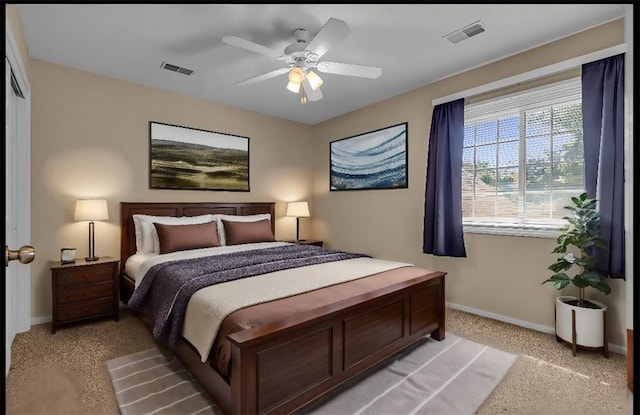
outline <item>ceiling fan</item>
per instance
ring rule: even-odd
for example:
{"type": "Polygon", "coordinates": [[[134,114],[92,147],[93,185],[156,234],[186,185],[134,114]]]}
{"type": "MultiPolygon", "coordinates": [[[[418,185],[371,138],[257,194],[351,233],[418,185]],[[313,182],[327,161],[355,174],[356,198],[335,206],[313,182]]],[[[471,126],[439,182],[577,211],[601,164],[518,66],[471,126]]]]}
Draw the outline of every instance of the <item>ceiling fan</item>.
{"type": "Polygon", "coordinates": [[[330,18],[313,38],[309,40],[309,33],[304,29],[298,28],[292,32],[295,42],[286,47],[283,53],[235,36],[227,36],[222,39],[224,43],[283,61],[287,66],[238,82],[237,85],[248,85],[287,73],[289,81],[286,88],[290,91],[299,95],[303,104],[309,101],[318,101],[323,97],[320,87],[324,81],[312,69],[316,68],[319,72],[333,74],[375,79],[382,75],[382,68],[373,66],[325,61],[320,61],[323,55],[332,47],[348,35],[350,29],[344,21],[334,18],[330,18]]]}

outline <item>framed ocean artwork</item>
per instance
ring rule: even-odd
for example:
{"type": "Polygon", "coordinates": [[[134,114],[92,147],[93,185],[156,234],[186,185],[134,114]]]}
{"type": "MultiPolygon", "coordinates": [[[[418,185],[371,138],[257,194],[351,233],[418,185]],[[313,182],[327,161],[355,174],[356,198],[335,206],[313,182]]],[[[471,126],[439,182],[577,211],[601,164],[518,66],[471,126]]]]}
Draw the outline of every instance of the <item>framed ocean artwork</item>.
{"type": "Polygon", "coordinates": [[[355,190],[388,189],[408,188],[408,122],[399,124],[330,142],[330,191],[355,190]]]}

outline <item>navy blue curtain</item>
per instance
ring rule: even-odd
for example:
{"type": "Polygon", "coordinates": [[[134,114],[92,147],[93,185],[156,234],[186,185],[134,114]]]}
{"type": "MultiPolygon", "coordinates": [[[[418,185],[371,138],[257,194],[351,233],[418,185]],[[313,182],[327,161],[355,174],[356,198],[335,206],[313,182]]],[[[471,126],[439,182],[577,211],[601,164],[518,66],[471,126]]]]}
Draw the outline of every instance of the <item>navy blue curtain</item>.
{"type": "Polygon", "coordinates": [[[608,249],[596,248],[593,253],[598,259],[599,271],[613,278],[624,278],[625,256],[624,211],[624,53],[583,65],[582,70],[582,101],[583,111],[585,184],[588,197],[598,199],[597,208],[601,216],[600,235],[608,243],[608,249]]]}
{"type": "Polygon", "coordinates": [[[423,252],[429,254],[457,257],[467,257],[464,242],[462,220],[462,160],[464,133],[464,98],[436,106],[433,111],[429,142],[425,196],[423,240],[423,252]]]}

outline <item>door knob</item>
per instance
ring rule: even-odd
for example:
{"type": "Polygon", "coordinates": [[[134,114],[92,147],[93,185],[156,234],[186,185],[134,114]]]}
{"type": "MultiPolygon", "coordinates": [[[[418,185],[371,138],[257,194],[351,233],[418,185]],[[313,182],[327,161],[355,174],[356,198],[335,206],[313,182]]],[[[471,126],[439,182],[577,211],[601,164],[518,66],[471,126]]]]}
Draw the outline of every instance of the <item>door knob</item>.
{"type": "Polygon", "coordinates": [[[10,261],[18,259],[20,263],[25,264],[29,263],[33,261],[35,257],[35,248],[29,245],[25,245],[21,247],[17,250],[11,250],[6,244],[5,246],[6,255],[5,262],[5,266],[9,266],[8,265],[10,261]]]}

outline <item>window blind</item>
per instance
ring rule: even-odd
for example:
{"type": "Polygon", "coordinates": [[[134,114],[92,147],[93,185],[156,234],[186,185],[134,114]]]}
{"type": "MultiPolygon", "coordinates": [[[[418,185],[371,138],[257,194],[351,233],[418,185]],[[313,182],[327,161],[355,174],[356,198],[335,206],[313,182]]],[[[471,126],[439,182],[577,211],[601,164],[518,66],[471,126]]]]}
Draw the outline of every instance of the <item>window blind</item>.
{"type": "Polygon", "coordinates": [[[554,105],[560,102],[565,102],[581,99],[581,82],[580,78],[573,78],[573,79],[562,81],[532,89],[525,92],[517,92],[507,95],[471,104],[465,105],[465,123],[481,121],[488,119],[492,119],[521,110],[529,110],[541,107],[554,105]]]}

